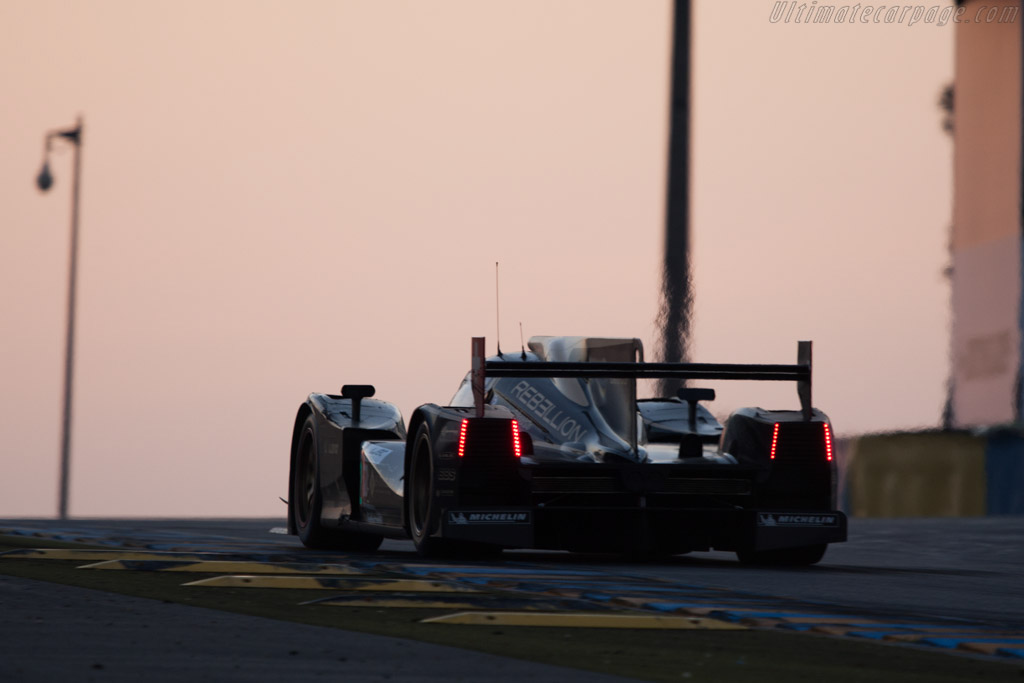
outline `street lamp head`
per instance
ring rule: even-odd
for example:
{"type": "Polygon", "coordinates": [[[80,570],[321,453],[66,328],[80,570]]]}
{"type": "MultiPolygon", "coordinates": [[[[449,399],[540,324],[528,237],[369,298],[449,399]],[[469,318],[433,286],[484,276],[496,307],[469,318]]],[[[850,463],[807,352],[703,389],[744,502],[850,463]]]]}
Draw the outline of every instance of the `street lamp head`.
{"type": "Polygon", "coordinates": [[[48,160],[44,160],[43,165],[36,179],[37,185],[40,190],[44,192],[48,191],[52,187],[54,180],[49,168],[48,160]]]}
{"type": "Polygon", "coordinates": [[[48,160],[53,138],[62,138],[69,141],[78,148],[81,146],[83,123],[80,115],[77,124],[74,128],[63,130],[54,130],[49,132],[44,139],[44,156],[43,165],[36,179],[37,187],[43,192],[47,191],[54,185],[54,179],[48,165],[48,160]]]}

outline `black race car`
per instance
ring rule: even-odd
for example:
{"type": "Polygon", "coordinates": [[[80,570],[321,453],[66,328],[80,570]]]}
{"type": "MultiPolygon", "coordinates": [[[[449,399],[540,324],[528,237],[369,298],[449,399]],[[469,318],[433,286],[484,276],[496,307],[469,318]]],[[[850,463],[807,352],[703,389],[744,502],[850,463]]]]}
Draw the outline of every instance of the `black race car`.
{"type": "Polygon", "coordinates": [[[411,538],[422,555],[499,552],[504,548],[535,548],[661,556],[712,549],[734,551],[744,563],[813,564],[821,559],[829,543],[846,541],[846,516],[836,509],[836,467],[829,419],[811,406],[811,343],[800,341],[797,365],[644,363],[641,340],[582,337],[533,337],[526,351],[483,359],[483,338],[473,339],[473,366],[448,406],[430,404],[417,407],[406,426],[396,406],[373,398],[372,385],[346,385],[340,395],[312,393],[295,416],[290,457],[288,527],[307,547],[375,550],[384,538],[411,538]],[[637,401],[637,378],[692,380],[772,380],[796,382],[802,409],[782,412],[749,407],[734,412],[723,427],[700,402],[714,399],[712,388],[682,388],[674,396],[637,401]]]}

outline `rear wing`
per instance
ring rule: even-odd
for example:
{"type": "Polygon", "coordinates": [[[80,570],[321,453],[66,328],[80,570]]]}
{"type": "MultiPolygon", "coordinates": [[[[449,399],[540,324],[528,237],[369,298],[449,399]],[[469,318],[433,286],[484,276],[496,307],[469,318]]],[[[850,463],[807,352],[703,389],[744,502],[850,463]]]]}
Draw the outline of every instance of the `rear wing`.
{"type": "MultiPolygon", "coordinates": [[[[797,363],[793,365],[775,364],[654,363],[635,362],[612,362],[486,361],[474,354],[474,370],[480,375],[473,378],[482,384],[484,375],[493,377],[552,378],[566,377],[589,378],[609,378],[710,380],[795,381],[803,416],[806,421],[812,420],[812,341],[799,341],[798,346],[797,363]]],[[[482,339],[474,345],[474,353],[482,352],[482,339]]]]}

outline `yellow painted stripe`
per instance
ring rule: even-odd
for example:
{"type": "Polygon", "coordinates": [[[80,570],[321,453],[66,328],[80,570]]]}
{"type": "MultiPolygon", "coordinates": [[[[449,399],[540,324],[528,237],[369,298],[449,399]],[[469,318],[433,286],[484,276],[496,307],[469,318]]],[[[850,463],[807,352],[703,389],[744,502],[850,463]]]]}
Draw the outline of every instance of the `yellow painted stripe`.
{"type": "Polygon", "coordinates": [[[463,612],[424,619],[422,623],[433,623],[475,625],[526,626],[549,627],[596,628],[662,629],[701,630],[747,630],[746,626],[707,618],[607,613],[471,612],[463,612]]]}
{"type": "Polygon", "coordinates": [[[266,563],[235,561],[183,561],[178,563],[176,558],[161,558],[160,560],[146,561],[124,560],[120,559],[104,561],[79,567],[81,569],[158,571],[170,571],[195,573],[298,574],[354,575],[364,575],[365,573],[344,565],[292,563],[266,563]]]}
{"type": "Polygon", "coordinates": [[[393,591],[416,592],[479,592],[472,588],[458,585],[452,585],[434,581],[395,579],[352,579],[306,576],[274,576],[226,575],[190,582],[183,585],[192,586],[305,589],[328,589],[333,590],[389,592],[393,591]]]}
{"type": "Polygon", "coordinates": [[[200,560],[202,556],[195,553],[188,553],[149,551],[128,551],[120,549],[105,550],[101,549],[20,549],[0,554],[0,559],[43,559],[88,561],[93,562],[113,559],[136,560],[200,560]]]}

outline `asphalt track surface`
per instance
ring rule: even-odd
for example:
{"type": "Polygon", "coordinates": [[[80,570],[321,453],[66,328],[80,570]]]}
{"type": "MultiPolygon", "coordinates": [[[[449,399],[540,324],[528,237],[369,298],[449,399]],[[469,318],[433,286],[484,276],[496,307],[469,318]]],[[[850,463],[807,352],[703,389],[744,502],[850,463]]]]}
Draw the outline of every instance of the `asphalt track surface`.
{"type": "MultiPolygon", "coordinates": [[[[850,542],[832,546],[819,566],[798,569],[741,567],[730,553],[698,553],[657,562],[627,562],[614,557],[528,551],[505,552],[498,564],[531,567],[540,575],[550,571],[581,572],[608,580],[610,593],[616,593],[612,583],[624,576],[672,584],[692,596],[713,591],[719,603],[732,601],[740,612],[755,604],[778,614],[848,614],[868,622],[927,624],[947,630],[992,630],[1024,641],[1024,516],[952,519],[850,520],[850,542]]],[[[97,680],[126,680],[103,668],[104,648],[123,650],[125,642],[134,642],[140,658],[174,663],[166,679],[161,679],[159,666],[148,680],[180,680],[184,671],[195,671],[194,680],[309,680],[337,670],[339,660],[345,661],[348,674],[356,680],[477,680],[484,670],[489,680],[609,681],[622,679],[379,636],[347,633],[340,639],[336,630],[273,621],[17,579],[0,578],[3,636],[0,646],[0,680],[62,680],[58,659],[23,656],[47,643],[60,643],[67,657],[92,659],[97,680]],[[311,656],[288,656],[301,651],[311,656]]],[[[283,526],[283,520],[0,520],[0,532],[41,533],[48,537],[133,548],[305,554],[296,538],[270,532],[283,526]]],[[[417,563],[411,542],[387,541],[371,559],[382,562],[417,563]]]]}
{"type": "Polygon", "coordinates": [[[0,599],[4,637],[0,649],[0,681],[80,681],[178,683],[185,681],[264,682],[335,680],[341,676],[350,681],[480,681],[561,683],[576,682],[613,683],[624,679],[401,639],[277,621],[59,585],[0,576],[0,599]]]}

